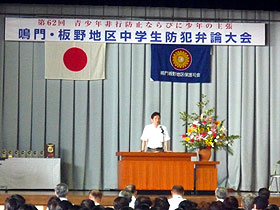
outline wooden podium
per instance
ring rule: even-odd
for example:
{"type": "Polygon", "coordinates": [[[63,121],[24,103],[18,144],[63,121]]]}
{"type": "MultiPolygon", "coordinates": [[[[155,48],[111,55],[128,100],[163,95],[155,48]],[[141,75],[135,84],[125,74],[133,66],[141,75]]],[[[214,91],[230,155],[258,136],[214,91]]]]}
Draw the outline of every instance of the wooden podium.
{"type": "Polygon", "coordinates": [[[172,152],[162,152],[158,153],[144,152],[118,152],[115,154],[119,157],[118,166],[118,189],[124,189],[127,184],[135,184],[138,190],[171,190],[174,185],[182,185],[185,190],[191,191],[195,190],[200,191],[214,191],[217,186],[217,172],[216,165],[220,163],[216,161],[202,162],[204,161],[191,161],[191,157],[196,155],[196,153],[172,152]]]}
{"type": "Polygon", "coordinates": [[[173,185],[182,185],[185,190],[194,190],[194,162],[191,161],[191,156],[196,156],[196,153],[187,153],[167,152],[163,153],[139,152],[117,152],[116,155],[120,157],[118,164],[118,189],[124,189],[127,184],[135,184],[138,190],[170,190],[173,185]]]}

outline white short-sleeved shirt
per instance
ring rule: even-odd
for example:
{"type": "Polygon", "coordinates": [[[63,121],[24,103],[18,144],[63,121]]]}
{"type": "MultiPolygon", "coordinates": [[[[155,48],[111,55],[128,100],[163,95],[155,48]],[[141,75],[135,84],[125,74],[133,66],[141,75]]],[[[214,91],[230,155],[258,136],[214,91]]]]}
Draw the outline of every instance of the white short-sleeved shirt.
{"type": "Polygon", "coordinates": [[[175,195],[170,199],[168,199],[168,201],[170,205],[169,210],[173,210],[177,209],[179,205],[182,201],[187,200],[185,199],[180,195],[175,195]]]}
{"type": "Polygon", "coordinates": [[[140,140],[147,141],[147,147],[152,148],[156,148],[163,147],[163,142],[166,141],[170,140],[170,138],[167,130],[165,126],[163,125],[158,125],[158,127],[155,127],[154,124],[148,124],[150,125],[146,125],[143,131],[141,138],[142,139],[140,140]]]}

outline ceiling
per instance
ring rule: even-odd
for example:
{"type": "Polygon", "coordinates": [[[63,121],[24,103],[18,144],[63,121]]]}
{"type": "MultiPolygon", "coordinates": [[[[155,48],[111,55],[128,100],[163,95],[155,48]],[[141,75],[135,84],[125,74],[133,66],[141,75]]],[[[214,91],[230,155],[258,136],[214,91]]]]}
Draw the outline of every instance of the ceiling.
{"type": "Polygon", "coordinates": [[[253,10],[280,11],[280,0],[0,0],[0,3],[12,3],[35,4],[63,4],[70,5],[68,4],[79,5],[97,5],[120,6],[130,6],[167,7],[190,8],[199,8],[220,9],[224,9],[247,10],[253,10]]]}

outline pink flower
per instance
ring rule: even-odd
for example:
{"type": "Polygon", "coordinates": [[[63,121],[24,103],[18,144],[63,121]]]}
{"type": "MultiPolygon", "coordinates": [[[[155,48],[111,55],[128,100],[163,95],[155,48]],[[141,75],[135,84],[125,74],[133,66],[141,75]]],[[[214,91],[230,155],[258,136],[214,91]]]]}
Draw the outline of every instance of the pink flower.
{"type": "Polygon", "coordinates": [[[218,135],[215,133],[213,133],[213,137],[216,137],[218,135]]]}
{"type": "Polygon", "coordinates": [[[207,146],[207,149],[211,149],[211,146],[207,146]]]}
{"type": "Polygon", "coordinates": [[[201,122],[204,124],[206,124],[208,122],[204,120],[204,121],[201,122]]]}
{"type": "Polygon", "coordinates": [[[203,139],[203,136],[200,134],[199,133],[196,137],[196,138],[198,141],[203,139]]]}
{"type": "Polygon", "coordinates": [[[185,138],[187,136],[184,134],[183,133],[182,138],[185,138]]]}
{"type": "Polygon", "coordinates": [[[207,134],[204,132],[203,131],[202,136],[205,136],[207,134]]]}
{"type": "Polygon", "coordinates": [[[194,139],[189,140],[192,142],[194,142],[194,139]]]}

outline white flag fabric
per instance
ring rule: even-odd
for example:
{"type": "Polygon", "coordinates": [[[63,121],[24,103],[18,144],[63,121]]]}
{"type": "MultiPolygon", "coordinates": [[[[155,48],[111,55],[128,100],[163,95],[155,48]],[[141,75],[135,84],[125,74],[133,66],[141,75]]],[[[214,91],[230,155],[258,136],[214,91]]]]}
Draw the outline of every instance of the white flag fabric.
{"type": "Polygon", "coordinates": [[[77,80],[96,80],[105,79],[105,63],[106,43],[96,43],[64,42],[45,42],[45,79],[54,79],[77,80]]]}

